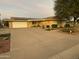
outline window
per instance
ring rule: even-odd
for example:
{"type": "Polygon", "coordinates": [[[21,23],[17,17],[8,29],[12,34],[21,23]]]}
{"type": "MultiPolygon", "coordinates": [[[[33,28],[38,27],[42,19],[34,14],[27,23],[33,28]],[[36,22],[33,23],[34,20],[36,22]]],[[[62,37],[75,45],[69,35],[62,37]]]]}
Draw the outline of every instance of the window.
{"type": "Polygon", "coordinates": [[[32,24],[36,24],[35,20],[34,22],[33,20],[32,24]]]}

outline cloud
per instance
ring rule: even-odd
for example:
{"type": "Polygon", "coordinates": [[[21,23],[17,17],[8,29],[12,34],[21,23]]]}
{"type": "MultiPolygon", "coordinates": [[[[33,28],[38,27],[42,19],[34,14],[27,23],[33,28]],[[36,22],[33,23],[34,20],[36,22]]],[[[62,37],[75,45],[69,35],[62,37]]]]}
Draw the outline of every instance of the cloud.
{"type": "Polygon", "coordinates": [[[53,9],[54,5],[53,7],[54,3],[51,1],[53,0],[1,0],[0,5],[0,11],[4,13],[6,17],[6,13],[7,15],[7,17],[16,16],[20,16],[33,17],[43,17],[50,16],[54,15],[54,10],[53,9]],[[53,3],[53,5],[51,4],[53,3]]]}

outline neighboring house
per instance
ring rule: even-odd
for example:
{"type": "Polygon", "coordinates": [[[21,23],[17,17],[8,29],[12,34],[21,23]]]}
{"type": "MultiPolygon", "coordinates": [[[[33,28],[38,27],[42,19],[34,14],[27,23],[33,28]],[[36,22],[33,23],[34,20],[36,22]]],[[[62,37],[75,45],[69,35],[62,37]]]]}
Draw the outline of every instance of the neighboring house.
{"type": "Polygon", "coordinates": [[[12,17],[9,19],[5,19],[4,22],[6,27],[13,28],[24,28],[37,27],[43,27],[46,28],[44,27],[49,26],[52,27],[50,26],[54,24],[59,25],[58,22],[59,21],[56,17],[52,17],[42,18],[26,18],[16,17],[12,17]]]}

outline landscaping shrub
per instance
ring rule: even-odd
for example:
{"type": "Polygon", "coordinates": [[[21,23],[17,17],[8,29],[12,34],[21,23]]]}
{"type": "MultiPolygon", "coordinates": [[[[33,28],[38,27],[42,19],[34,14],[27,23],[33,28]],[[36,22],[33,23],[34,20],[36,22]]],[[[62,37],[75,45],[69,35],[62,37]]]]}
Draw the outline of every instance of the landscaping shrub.
{"type": "Polygon", "coordinates": [[[62,31],[65,32],[70,33],[70,31],[75,32],[75,29],[73,27],[69,27],[69,24],[68,27],[66,27],[62,28],[62,31]]]}
{"type": "Polygon", "coordinates": [[[51,24],[52,28],[57,28],[57,24],[52,24],[52,26],[51,24]]]}
{"type": "Polygon", "coordinates": [[[51,30],[53,30],[57,28],[57,24],[52,24],[51,26],[51,30]]]}
{"type": "Polygon", "coordinates": [[[4,40],[5,37],[7,38],[5,40],[9,40],[10,38],[10,33],[5,33],[7,34],[0,34],[0,39],[3,40],[4,40]]]}
{"type": "Polygon", "coordinates": [[[34,25],[31,27],[40,27],[40,25],[34,25]]]}
{"type": "Polygon", "coordinates": [[[62,31],[65,32],[70,32],[70,28],[63,28],[62,31]]]}
{"type": "Polygon", "coordinates": [[[70,28],[70,24],[65,24],[64,27],[66,28],[70,28]]]}
{"type": "Polygon", "coordinates": [[[65,24],[63,29],[62,30],[63,32],[67,32],[70,33],[70,31],[74,32],[74,29],[69,25],[71,24],[65,24]]]}
{"type": "Polygon", "coordinates": [[[48,24],[46,27],[47,32],[48,31],[50,31],[50,26],[48,24]]]}
{"type": "Polygon", "coordinates": [[[50,28],[49,24],[48,26],[47,24],[46,28],[50,28]]]}

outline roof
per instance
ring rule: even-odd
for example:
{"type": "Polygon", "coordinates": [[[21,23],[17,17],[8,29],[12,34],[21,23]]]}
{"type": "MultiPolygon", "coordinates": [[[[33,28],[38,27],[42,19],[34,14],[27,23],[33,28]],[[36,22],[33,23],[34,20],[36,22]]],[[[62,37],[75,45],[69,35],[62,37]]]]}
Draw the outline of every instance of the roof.
{"type": "Polygon", "coordinates": [[[20,17],[11,17],[11,19],[18,20],[28,20],[30,18],[20,17]]]}
{"type": "Polygon", "coordinates": [[[19,17],[11,17],[10,19],[6,19],[3,21],[39,21],[52,20],[59,20],[57,18],[53,17],[41,18],[31,18],[19,17]]]}

